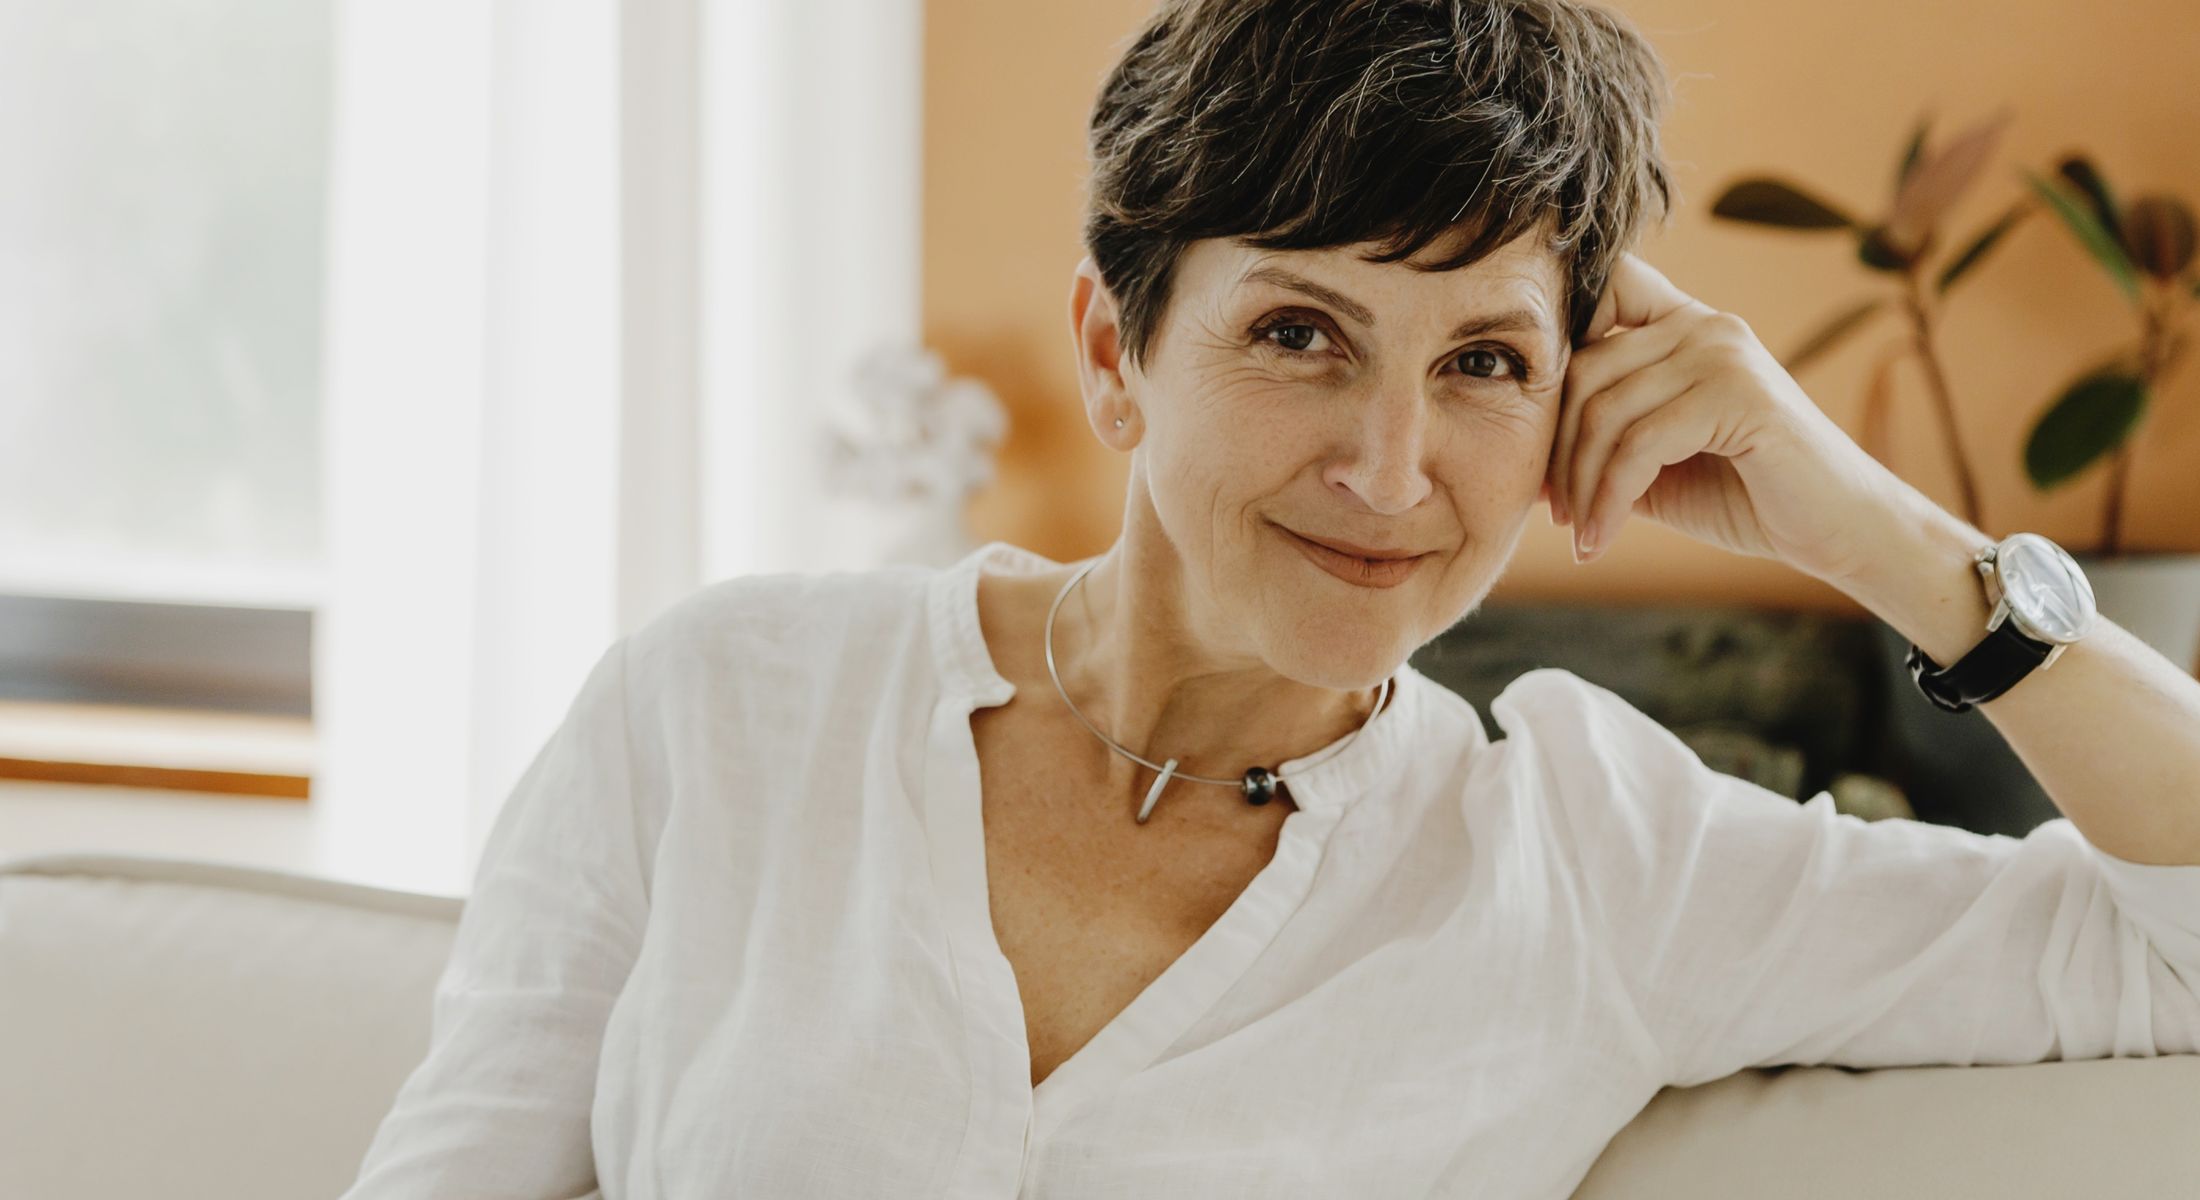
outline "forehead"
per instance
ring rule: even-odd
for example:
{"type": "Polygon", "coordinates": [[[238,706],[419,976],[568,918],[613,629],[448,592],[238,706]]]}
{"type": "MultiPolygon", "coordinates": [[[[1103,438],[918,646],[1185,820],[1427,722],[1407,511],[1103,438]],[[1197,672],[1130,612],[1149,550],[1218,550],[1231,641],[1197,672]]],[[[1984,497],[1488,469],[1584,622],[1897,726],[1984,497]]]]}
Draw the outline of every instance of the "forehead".
{"type": "Polygon", "coordinates": [[[1555,314],[1563,293],[1563,261],[1550,246],[1548,226],[1539,226],[1494,249],[1478,261],[1445,272],[1417,269],[1441,261],[1462,246],[1465,235],[1439,239],[1407,260],[1379,264],[1364,257],[1381,249],[1373,242],[1309,250],[1273,250],[1249,246],[1235,238],[1204,239],[1188,249],[1181,265],[1187,283],[1194,283],[1218,302],[1272,290],[1279,271],[1315,280],[1372,305],[1447,299],[1521,303],[1555,314]]]}

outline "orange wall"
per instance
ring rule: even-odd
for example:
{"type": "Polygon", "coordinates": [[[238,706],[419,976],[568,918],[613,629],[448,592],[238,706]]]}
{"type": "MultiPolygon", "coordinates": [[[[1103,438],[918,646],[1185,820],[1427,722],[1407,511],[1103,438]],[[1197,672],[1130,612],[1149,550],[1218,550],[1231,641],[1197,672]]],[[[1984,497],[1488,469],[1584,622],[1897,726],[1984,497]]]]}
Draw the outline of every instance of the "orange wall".
{"type": "MultiPolygon", "coordinates": [[[[2167,189],[2200,204],[2200,7],[2189,0],[2008,0],[1923,4],[1910,0],[1863,0],[1837,5],[1768,5],[1759,0],[1621,0],[1676,80],[1664,143],[1679,189],[1671,224],[1637,248],[1688,293],[1745,317],[1768,347],[1782,353],[1828,312],[1887,284],[1854,264],[1848,241],[1714,221],[1707,209],[1724,184],[1743,174],[1777,173],[1863,214],[1879,209],[1915,114],[1933,108],[1937,133],[1949,133],[2006,101],[2017,113],[1995,161],[1941,235],[1966,240],[2020,194],[2019,165],[2045,170],[2066,149],[2089,151],[2123,197],[2167,189]]],[[[1118,530],[1128,460],[1099,445],[1082,423],[1066,311],[1070,273],[1078,258],[1086,112],[1103,73],[1149,7],[1148,0],[927,0],[924,157],[924,334],[956,373],[982,377],[1001,395],[1013,423],[996,482],[971,503],[973,530],[1065,560],[1105,550],[1118,530]]],[[[2090,548],[2099,530],[2106,461],[2062,491],[2034,494],[2021,469],[2021,445],[2034,417],[2083,363],[2134,333],[2123,298],[2053,218],[2040,213],[2018,227],[1953,295],[1940,320],[1961,432],[1978,477],[1988,534],[2037,530],[2074,549],[2090,548]]],[[[1575,566],[1565,530],[1550,526],[1538,508],[1497,597],[1705,599],[1854,610],[1846,597],[1778,564],[1728,555],[1637,517],[1596,563],[1575,566]]],[[[2124,527],[2127,548],[2200,550],[2200,347],[2141,426],[2124,527]]],[[[1954,512],[1961,506],[1920,375],[1905,367],[1894,403],[1892,468],[1954,512]]],[[[1799,373],[1800,382],[1853,437],[1868,363],[1901,327],[1882,315],[1866,334],[1799,373]]]]}

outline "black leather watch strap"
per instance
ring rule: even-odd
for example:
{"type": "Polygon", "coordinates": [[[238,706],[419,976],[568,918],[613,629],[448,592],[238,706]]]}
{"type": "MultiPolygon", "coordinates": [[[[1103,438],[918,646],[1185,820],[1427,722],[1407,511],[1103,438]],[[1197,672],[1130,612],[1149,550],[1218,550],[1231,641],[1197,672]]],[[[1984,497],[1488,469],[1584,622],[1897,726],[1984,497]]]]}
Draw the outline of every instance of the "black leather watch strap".
{"type": "Polygon", "coordinates": [[[2012,619],[2006,619],[1952,666],[1942,668],[1913,643],[1906,658],[1913,680],[1930,701],[1946,711],[1960,712],[2001,695],[2046,659],[2054,647],[2018,632],[2012,619]]]}

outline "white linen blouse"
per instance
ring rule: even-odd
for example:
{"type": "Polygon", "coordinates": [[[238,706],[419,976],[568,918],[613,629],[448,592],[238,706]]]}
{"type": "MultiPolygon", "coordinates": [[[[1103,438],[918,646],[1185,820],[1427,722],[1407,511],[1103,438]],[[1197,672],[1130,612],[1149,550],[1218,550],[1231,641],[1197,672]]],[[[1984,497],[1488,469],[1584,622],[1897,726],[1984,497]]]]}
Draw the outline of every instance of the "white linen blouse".
{"type": "Polygon", "coordinates": [[[1303,774],[1286,761],[1293,802],[1273,857],[1217,922],[1077,1053],[1034,1088],[1017,984],[991,925],[971,711],[1012,697],[979,632],[977,575],[1062,565],[996,541],[949,567],[735,577],[704,587],[606,651],[497,816],[433,1001],[431,1044],[380,1125],[345,1200],[789,1197],[1565,1197],[1656,1091],[1771,1064],[1987,1064],[2200,1052],[2200,866],[2145,866],[2107,855],[2060,817],[2019,839],[1906,820],[1866,821],[1710,770],[1681,740],[1609,691],[1558,668],[1527,671],[1491,702],[1504,738],[1489,741],[1470,703],[1409,667],[1359,741],[1303,774]]]}

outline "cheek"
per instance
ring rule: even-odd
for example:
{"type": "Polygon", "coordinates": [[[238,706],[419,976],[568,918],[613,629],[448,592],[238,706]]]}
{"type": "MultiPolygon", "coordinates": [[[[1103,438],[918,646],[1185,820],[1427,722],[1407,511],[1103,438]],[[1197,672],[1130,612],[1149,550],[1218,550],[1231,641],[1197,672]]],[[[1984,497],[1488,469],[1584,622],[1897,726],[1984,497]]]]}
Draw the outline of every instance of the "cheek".
{"type": "Polygon", "coordinates": [[[1307,411],[1302,400],[1294,411],[1291,398],[1262,387],[1240,386],[1223,395],[1211,390],[1199,401],[1182,404],[1151,444],[1146,484],[1161,526],[1173,541],[1205,558],[1229,560],[1258,548],[1258,539],[1270,535],[1265,522],[1304,513],[1304,489],[1294,483],[1307,470],[1312,448],[1320,445],[1320,431],[1285,414],[1307,411]]]}
{"type": "Polygon", "coordinates": [[[1516,395],[1469,407],[1458,418],[1446,424],[1444,440],[1436,453],[1445,486],[1457,497],[1462,509],[1509,514],[1523,488],[1532,496],[1543,475],[1551,445],[1553,423],[1547,412],[1537,407],[1531,397],[1516,395]]]}
{"type": "Polygon", "coordinates": [[[1155,447],[1154,465],[1190,477],[1215,479],[1218,491],[1256,494],[1289,477],[1321,443],[1321,414],[1334,411],[1338,400],[1329,389],[1270,370],[1241,366],[1214,369],[1186,379],[1171,392],[1163,435],[1155,447]]]}
{"type": "Polygon", "coordinates": [[[1313,417],[1337,402],[1335,387],[1284,371],[1241,365],[1207,372],[1186,392],[1186,415],[1206,427],[1226,429],[1237,434],[1282,427],[1313,417]]]}

